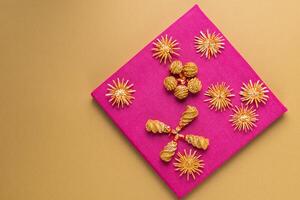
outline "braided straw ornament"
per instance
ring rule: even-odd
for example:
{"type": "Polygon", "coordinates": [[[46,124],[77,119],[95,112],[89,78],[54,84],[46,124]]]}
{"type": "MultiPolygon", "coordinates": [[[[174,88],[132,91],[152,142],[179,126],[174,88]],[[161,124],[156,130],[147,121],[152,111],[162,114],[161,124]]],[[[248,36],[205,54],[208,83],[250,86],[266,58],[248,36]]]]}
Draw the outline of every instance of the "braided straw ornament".
{"type": "Polygon", "coordinates": [[[179,127],[179,131],[181,129],[187,125],[192,121],[198,116],[198,111],[196,107],[187,105],[186,109],[182,115],[179,122],[179,126],[177,129],[176,127],[177,131],[179,127]]]}
{"type": "Polygon", "coordinates": [[[175,152],[177,149],[177,143],[176,141],[172,141],[168,143],[163,149],[160,153],[160,156],[161,160],[166,161],[164,162],[169,162],[175,154],[175,152]]]}
{"type": "Polygon", "coordinates": [[[197,147],[195,148],[206,150],[209,144],[209,140],[208,139],[201,136],[198,136],[189,134],[185,136],[185,141],[189,143],[190,144],[192,144],[192,146],[197,147]]]}
{"type": "Polygon", "coordinates": [[[171,129],[169,126],[162,122],[158,120],[153,120],[149,119],[146,123],[146,129],[148,132],[157,133],[168,133],[172,130],[171,129]]]}
{"type": "Polygon", "coordinates": [[[198,111],[196,107],[188,105],[182,115],[179,122],[178,126],[174,129],[162,122],[158,120],[154,120],[150,119],[147,121],[145,126],[147,131],[151,133],[158,134],[165,134],[174,135],[173,140],[168,143],[163,149],[160,153],[160,158],[165,162],[169,162],[173,157],[174,156],[177,149],[177,141],[179,140],[183,140],[190,144],[194,147],[199,149],[206,150],[208,147],[209,143],[209,139],[200,136],[189,134],[185,136],[179,133],[183,127],[187,126],[187,125],[195,119],[198,115],[198,111]]]}

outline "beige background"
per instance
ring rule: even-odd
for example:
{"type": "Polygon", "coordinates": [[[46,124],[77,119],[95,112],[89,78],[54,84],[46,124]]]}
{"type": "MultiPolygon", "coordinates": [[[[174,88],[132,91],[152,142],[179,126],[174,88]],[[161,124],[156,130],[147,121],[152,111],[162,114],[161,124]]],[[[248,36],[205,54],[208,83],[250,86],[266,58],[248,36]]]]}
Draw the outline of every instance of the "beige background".
{"type": "Polygon", "coordinates": [[[183,0],[105,1],[101,0],[71,1],[64,0],[56,1],[17,1],[9,0],[0,2],[0,191],[0,200],[27,200],[140,199],[175,199],[174,195],[120,133],[120,132],[92,100],[89,94],[98,85],[129,59],[147,43],[196,3],[221,30],[268,84],[274,92],[289,109],[288,113],[263,134],[190,194],[186,199],[226,199],[230,200],[241,199],[273,199],[300,199],[300,168],[299,81],[300,17],[298,0],[252,0],[246,1],[234,0],[220,1],[216,0],[202,1],[183,0]]]}

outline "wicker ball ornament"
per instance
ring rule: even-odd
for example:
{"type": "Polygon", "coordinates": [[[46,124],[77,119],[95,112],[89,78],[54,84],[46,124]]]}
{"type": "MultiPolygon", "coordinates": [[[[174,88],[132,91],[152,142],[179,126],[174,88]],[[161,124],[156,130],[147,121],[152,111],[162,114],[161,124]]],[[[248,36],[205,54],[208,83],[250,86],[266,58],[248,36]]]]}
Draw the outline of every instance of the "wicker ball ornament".
{"type": "Polygon", "coordinates": [[[183,75],[188,78],[192,78],[196,76],[198,72],[198,68],[196,64],[192,62],[189,62],[185,64],[183,68],[183,75]]]}
{"type": "Polygon", "coordinates": [[[169,76],[164,79],[164,84],[165,88],[169,91],[173,91],[177,86],[178,83],[177,82],[176,78],[173,76],[169,76]]]}
{"type": "Polygon", "coordinates": [[[190,79],[187,85],[189,92],[193,93],[194,94],[198,93],[202,88],[202,84],[200,80],[196,77],[191,79],[190,79]]]}
{"type": "Polygon", "coordinates": [[[174,94],[177,98],[181,100],[181,99],[185,99],[188,95],[189,91],[187,86],[183,85],[178,85],[175,89],[174,94]]]}
{"type": "Polygon", "coordinates": [[[181,61],[173,61],[170,66],[170,68],[169,68],[171,73],[175,75],[175,74],[179,74],[181,73],[183,69],[183,65],[181,61]]]}
{"type": "Polygon", "coordinates": [[[164,81],[164,87],[165,87],[167,91],[169,91],[173,92],[174,96],[180,100],[187,98],[189,93],[195,94],[201,91],[202,87],[202,84],[200,80],[196,77],[198,73],[198,67],[195,63],[191,62],[186,63],[184,64],[183,65],[181,61],[176,60],[171,63],[169,68],[170,72],[172,75],[165,78],[164,81]]]}

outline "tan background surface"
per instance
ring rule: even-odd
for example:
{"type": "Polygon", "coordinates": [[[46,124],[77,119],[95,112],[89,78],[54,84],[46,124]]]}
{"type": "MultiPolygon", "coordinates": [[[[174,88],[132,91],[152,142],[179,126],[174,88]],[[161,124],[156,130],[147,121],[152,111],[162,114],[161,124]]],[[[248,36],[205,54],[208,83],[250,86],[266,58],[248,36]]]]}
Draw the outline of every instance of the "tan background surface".
{"type": "Polygon", "coordinates": [[[135,54],[140,49],[192,6],[197,3],[249,62],[288,108],[288,113],[261,136],[219,170],[202,185],[193,191],[186,199],[226,200],[255,199],[265,200],[300,199],[300,158],[299,143],[300,139],[299,106],[300,29],[299,0],[262,0],[240,1],[236,0],[220,1],[215,0],[205,1],[180,0],[118,1],[101,0],[71,1],[64,0],[56,1],[17,1],[9,0],[0,2],[0,191],[0,200],[27,200],[140,199],[175,199],[174,195],[165,185],[92,100],[89,94],[92,90],[135,54]]]}

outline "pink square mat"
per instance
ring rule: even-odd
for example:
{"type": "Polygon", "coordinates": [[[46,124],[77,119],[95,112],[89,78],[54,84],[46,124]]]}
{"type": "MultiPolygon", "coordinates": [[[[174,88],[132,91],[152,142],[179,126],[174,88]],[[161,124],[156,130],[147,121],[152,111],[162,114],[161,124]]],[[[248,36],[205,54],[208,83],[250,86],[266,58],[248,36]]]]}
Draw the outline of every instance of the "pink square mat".
{"type": "MultiPolygon", "coordinates": [[[[243,82],[254,81],[261,80],[251,67],[225,38],[225,50],[215,58],[208,60],[196,53],[194,46],[194,38],[201,31],[220,32],[217,28],[205,15],[196,4],[195,6],[164,31],[161,35],[167,34],[178,40],[181,49],[179,59],[183,62],[193,61],[199,66],[199,72],[198,77],[202,82],[203,87],[201,92],[197,95],[188,97],[185,101],[180,102],[170,93],[166,91],[163,85],[164,78],[169,75],[168,64],[160,64],[159,61],[153,58],[151,49],[153,48],[152,41],[128,62],[92,92],[92,96],[142,155],[159,175],[176,194],[179,197],[183,197],[212,173],[234,154],[237,152],[277,119],[287,110],[280,102],[271,91],[268,93],[269,99],[266,105],[261,105],[258,110],[259,120],[256,124],[257,126],[254,130],[246,134],[235,132],[229,122],[229,116],[233,112],[229,109],[223,112],[216,112],[209,109],[207,103],[203,102],[205,98],[203,94],[207,89],[210,84],[223,81],[230,85],[235,95],[232,99],[233,105],[240,105],[240,99],[239,92],[243,82]],[[199,117],[183,130],[181,134],[198,134],[210,139],[210,147],[205,151],[198,150],[205,162],[204,173],[196,177],[196,180],[191,179],[187,181],[185,176],[179,177],[179,173],[174,170],[172,161],[168,164],[163,163],[160,159],[159,154],[163,148],[171,139],[165,135],[156,135],[147,133],[145,129],[145,124],[148,119],[157,119],[164,122],[173,127],[177,125],[180,117],[186,106],[187,105],[197,106],[199,113],[199,117]],[[107,84],[118,78],[122,78],[127,79],[134,84],[135,94],[135,99],[132,105],[123,109],[112,107],[105,95],[107,92],[107,84]]],[[[179,140],[178,145],[178,151],[194,148],[179,140]]]]}

